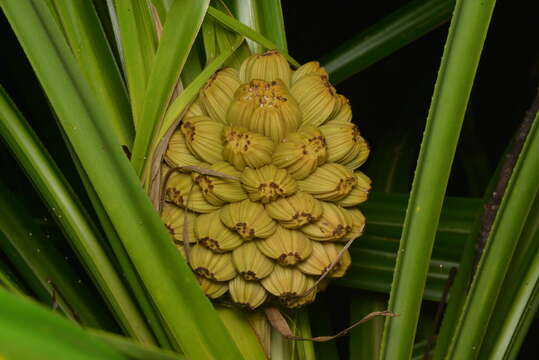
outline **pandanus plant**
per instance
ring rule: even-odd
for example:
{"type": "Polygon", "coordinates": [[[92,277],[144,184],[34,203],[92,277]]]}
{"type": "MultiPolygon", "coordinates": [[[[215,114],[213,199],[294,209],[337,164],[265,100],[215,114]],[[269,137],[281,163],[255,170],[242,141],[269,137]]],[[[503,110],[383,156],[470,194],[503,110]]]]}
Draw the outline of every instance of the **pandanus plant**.
{"type": "MultiPolygon", "coordinates": [[[[461,127],[495,1],[414,0],[320,60],[299,64],[288,50],[280,1],[140,0],[91,1],[49,0],[1,0],[2,10],[38,81],[21,65],[0,91],[0,135],[39,195],[33,194],[8,157],[0,186],[0,359],[310,359],[319,358],[388,359],[431,358],[442,359],[515,358],[537,309],[539,146],[537,123],[538,98],[532,105],[485,193],[485,210],[480,199],[444,197],[461,127]],[[374,148],[373,167],[363,168],[371,150],[359,128],[373,120],[351,111],[353,106],[334,86],[447,21],[451,21],[410,194],[370,192],[396,171],[383,162],[400,155],[374,148]],[[25,75],[43,89],[15,89],[25,75]],[[344,348],[332,339],[346,335],[356,326],[344,348]],[[426,337],[416,333],[423,327],[433,330],[426,337]],[[38,95],[19,103],[26,91],[38,95]],[[424,299],[439,302],[437,311],[424,299]]],[[[407,141],[404,132],[387,135],[399,146],[407,141]]],[[[11,64],[21,61],[17,54],[8,54],[11,64]]]]}

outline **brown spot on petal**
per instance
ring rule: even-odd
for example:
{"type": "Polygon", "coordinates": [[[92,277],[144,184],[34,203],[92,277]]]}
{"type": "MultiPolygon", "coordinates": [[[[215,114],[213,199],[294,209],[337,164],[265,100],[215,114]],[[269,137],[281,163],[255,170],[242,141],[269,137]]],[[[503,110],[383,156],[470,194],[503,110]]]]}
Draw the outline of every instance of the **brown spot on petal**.
{"type": "Polygon", "coordinates": [[[216,280],[215,277],[215,275],[206,268],[202,267],[197,267],[199,268],[194,269],[194,272],[201,276],[205,277],[212,280],[216,280]]]}
{"type": "Polygon", "coordinates": [[[287,254],[282,254],[277,258],[277,262],[281,265],[286,266],[292,266],[302,261],[303,260],[300,255],[296,252],[291,252],[287,254]]]}
{"type": "Polygon", "coordinates": [[[240,274],[244,280],[251,281],[255,280],[259,280],[256,273],[250,270],[249,271],[241,272],[240,273],[240,274]]]}
{"type": "Polygon", "coordinates": [[[208,237],[203,237],[205,238],[201,238],[199,241],[202,245],[214,251],[218,252],[222,252],[222,250],[219,244],[219,242],[213,239],[208,237]]]}

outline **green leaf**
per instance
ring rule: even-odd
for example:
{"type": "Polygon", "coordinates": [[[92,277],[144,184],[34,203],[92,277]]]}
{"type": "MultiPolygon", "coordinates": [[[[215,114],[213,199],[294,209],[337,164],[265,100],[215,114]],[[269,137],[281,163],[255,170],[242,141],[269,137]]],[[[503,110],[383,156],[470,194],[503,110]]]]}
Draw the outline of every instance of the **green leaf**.
{"type": "Polygon", "coordinates": [[[239,38],[226,52],[225,50],[203,69],[202,71],[189,85],[173,102],[168,109],[158,135],[154,141],[154,144],[159,142],[181,114],[184,109],[191,103],[198,94],[199,91],[209,78],[224,64],[243,41],[243,38],[239,38]]]}
{"type": "MultiPolygon", "coordinates": [[[[113,251],[119,268],[131,291],[144,315],[147,326],[151,328],[160,346],[166,348],[171,348],[171,344],[148,295],[145,290],[143,285],[133,266],[125,249],[98,196],[81,164],[77,157],[73,148],[69,146],[69,150],[89,199],[92,205],[94,211],[107,238],[107,243],[113,251]]],[[[147,343],[153,343],[153,339],[149,335],[147,343]]],[[[66,142],[69,145],[68,139],[66,142]]]]}
{"type": "Polygon", "coordinates": [[[204,51],[206,59],[206,64],[210,63],[214,60],[217,55],[218,50],[217,48],[215,28],[216,27],[215,20],[210,17],[205,17],[204,21],[202,25],[202,36],[204,48],[204,51]]]}
{"type": "MultiPolygon", "coordinates": [[[[123,76],[122,72],[123,66],[123,62],[120,46],[120,38],[118,21],[114,4],[114,0],[94,0],[93,3],[98,17],[114,57],[116,65],[119,69],[123,80],[123,76]]],[[[131,119],[132,121],[132,116],[130,114],[131,119]]]]}
{"type": "Polygon", "coordinates": [[[62,359],[82,360],[101,359],[119,360],[128,358],[119,353],[102,341],[87,334],[82,328],[42,307],[27,298],[9,294],[4,290],[0,288],[0,306],[2,310],[2,316],[0,320],[0,357],[7,359],[41,359],[45,360],[62,359]]]}
{"type": "MultiPolygon", "coordinates": [[[[352,244],[350,251],[352,258],[352,264],[345,277],[335,280],[335,284],[342,286],[380,292],[389,293],[399,246],[399,240],[404,222],[408,195],[402,194],[372,192],[368,201],[360,206],[367,219],[366,233],[352,244]]],[[[474,225],[481,211],[482,202],[480,199],[448,197],[444,200],[432,256],[429,265],[425,290],[423,295],[424,299],[439,301],[441,297],[452,267],[458,267],[464,247],[471,242],[469,238],[474,230],[474,225]]]]}
{"type": "Polygon", "coordinates": [[[216,306],[218,314],[228,330],[239,349],[245,359],[254,360],[262,360],[266,359],[264,351],[261,344],[249,323],[245,314],[242,310],[220,306],[216,306]]]}
{"type": "Polygon", "coordinates": [[[61,23],[72,51],[80,66],[87,80],[92,86],[97,98],[118,138],[118,142],[130,149],[134,139],[134,127],[131,116],[130,106],[123,80],[92,2],[88,0],[73,1],[69,0],[52,0],[60,18],[61,23]]]}
{"type": "MultiPolygon", "coordinates": [[[[228,50],[237,40],[240,35],[226,28],[220,23],[215,21],[214,17],[208,16],[204,20],[214,24],[214,33],[216,44],[216,54],[228,50]]],[[[244,60],[251,55],[250,44],[254,44],[259,47],[258,44],[254,43],[250,40],[247,40],[239,46],[237,50],[232,55],[223,65],[239,69],[244,60]]],[[[232,13],[223,1],[218,1],[214,3],[216,8],[217,9],[228,15],[232,15],[232,13]]],[[[242,6],[252,6],[251,2],[247,1],[242,3],[242,6]]]]}
{"type": "Polygon", "coordinates": [[[490,353],[491,358],[497,358],[516,359],[519,354],[520,348],[524,340],[528,334],[528,330],[535,318],[539,304],[539,253],[536,252],[533,260],[516,294],[514,303],[512,305],[505,322],[496,337],[497,340],[494,347],[490,353]]]}
{"type": "Polygon", "coordinates": [[[263,1],[257,1],[258,10],[257,11],[260,23],[261,33],[276,45],[278,49],[288,52],[282,7],[281,4],[281,0],[267,0],[263,1]]]}
{"type": "Polygon", "coordinates": [[[471,280],[475,256],[477,233],[479,229],[479,221],[477,221],[476,231],[471,232],[469,240],[464,250],[457,274],[450,290],[448,303],[444,314],[442,323],[437,338],[436,345],[434,349],[434,359],[443,359],[448,351],[455,326],[461,313],[463,304],[464,304],[471,280]]]}
{"type": "MultiPolygon", "coordinates": [[[[350,359],[365,360],[377,359],[379,355],[379,351],[382,335],[384,320],[382,317],[377,317],[353,329],[350,333],[349,347],[350,355],[350,359]]],[[[350,322],[353,322],[374,311],[382,311],[386,309],[387,299],[377,294],[364,292],[359,292],[351,297],[350,322]]]]}
{"type": "MultiPolygon", "coordinates": [[[[216,26],[217,44],[220,52],[225,52],[233,46],[235,42],[242,38],[241,36],[230,31],[226,29],[219,25],[216,26]]],[[[239,69],[243,61],[251,55],[247,46],[246,43],[242,43],[232,54],[228,60],[223,65],[239,69]]]]}
{"type": "Polygon", "coordinates": [[[183,360],[186,358],[181,354],[161,349],[152,345],[137,343],[131,339],[114,334],[98,330],[88,329],[89,334],[101,340],[120,353],[132,360],[183,360]]]}
{"type": "MultiPolygon", "coordinates": [[[[435,359],[443,359],[448,352],[452,337],[463,307],[469,289],[473,274],[476,258],[476,244],[480,235],[482,213],[477,219],[473,230],[469,233],[469,238],[463,252],[457,274],[449,293],[449,299],[443,316],[443,320],[439,331],[436,340],[433,357],[435,359]]],[[[482,208],[485,209],[491,199],[492,194],[495,189],[496,183],[501,173],[503,162],[500,161],[496,170],[492,176],[490,183],[484,192],[484,196],[482,208]]],[[[511,147],[509,145],[505,151],[510,151],[511,147]]],[[[505,155],[500,158],[505,158],[505,155]]]]}
{"type": "MultiPolygon", "coordinates": [[[[239,21],[253,30],[258,32],[262,34],[260,20],[259,8],[262,2],[255,0],[233,0],[227,2],[234,17],[239,21]]],[[[263,47],[258,43],[252,40],[247,40],[247,44],[252,54],[263,53],[263,47]]]]}
{"type": "MultiPolygon", "coordinates": [[[[62,228],[84,264],[90,270],[90,274],[103,293],[120,322],[132,334],[140,333],[141,339],[145,338],[145,326],[142,318],[131,299],[119,276],[114,269],[107,256],[101,247],[99,233],[95,231],[95,226],[86,212],[82,207],[76,195],[47,151],[1,87],[0,88],[0,133],[19,162],[28,175],[54,215],[54,219],[62,228]]],[[[21,231],[25,228],[24,222],[15,222],[9,221],[5,226],[19,224],[21,231]]],[[[56,255],[57,260],[62,257],[56,255]]],[[[61,291],[69,291],[68,288],[61,291]]]]}
{"type": "Polygon", "coordinates": [[[419,157],[404,226],[389,303],[389,310],[401,316],[386,319],[380,359],[400,360],[410,358],[428,267],[445,192],[454,155],[461,127],[494,4],[494,0],[482,2],[468,1],[458,1],[450,29],[430,109],[419,157]]]}
{"type": "MultiPolygon", "coordinates": [[[[294,335],[306,338],[312,337],[309,315],[307,309],[303,308],[296,311],[294,318],[295,318],[293,331],[294,335]]],[[[293,341],[293,345],[295,348],[295,352],[293,352],[293,359],[304,360],[316,360],[314,346],[312,341],[293,341]]]]}
{"type": "Polygon", "coordinates": [[[230,16],[219,10],[211,6],[208,9],[208,14],[214,18],[226,27],[239,34],[260,44],[267,49],[276,49],[280,50],[290,63],[295,67],[299,67],[299,63],[291,57],[288,54],[285,49],[280,48],[274,43],[263,36],[259,33],[230,16]]]}
{"type": "Polygon", "coordinates": [[[55,111],[61,124],[124,246],[154,304],[165,327],[171,335],[171,341],[176,349],[181,348],[187,357],[194,359],[242,359],[241,355],[210,302],[203,294],[193,274],[171,241],[169,235],[140,185],[140,181],[122,150],[117,144],[113,134],[108,130],[107,123],[93,97],[65,43],[52,17],[40,1],[2,3],[4,10],[33,66],[37,76],[55,111]],[[77,127],[71,124],[72,119],[77,119],[77,127]]]}
{"type": "Polygon", "coordinates": [[[166,110],[169,100],[201,25],[210,0],[186,0],[174,2],[167,16],[167,21],[164,25],[163,31],[149,77],[143,101],[141,120],[137,132],[131,160],[136,172],[140,175],[145,164],[153,160],[149,153],[149,148],[153,135],[157,130],[166,110]]]}
{"type": "MultiPolygon", "coordinates": [[[[539,113],[537,113],[534,120],[510,179],[487,240],[485,248],[454,334],[447,358],[452,359],[473,359],[477,356],[486,331],[488,323],[493,311],[499,294],[509,265],[517,243],[514,239],[519,237],[522,232],[528,215],[539,190],[539,113]]],[[[524,284],[524,288],[518,289],[523,292],[517,295],[517,299],[527,302],[534,290],[524,284]]],[[[529,276],[535,276],[533,269],[529,276]]]]}
{"type": "Polygon", "coordinates": [[[51,304],[52,298],[56,297],[57,306],[65,315],[74,320],[78,320],[88,326],[102,327],[116,330],[116,326],[110,314],[102,309],[103,304],[100,299],[94,300],[96,295],[87,284],[83,283],[77,271],[54,245],[59,239],[47,233],[28,216],[28,211],[4,185],[0,182],[0,205],[3,211],[0,221],[0,248],[10,259],[29,287],[43,303],[51,304]]]}
{"type": "Polygon", "coordinates": [[[200,34],[192,48],[187,59],[182,72],[180,78],[184,87],[188,86],[202,71],[203,65],[203,53],[200,38],[200,34]]]}
{"type": "MultiPolygon", "coordinates": [[[[15,294],[20,295],[29,294],[29,292],[23,284],[21,277],[15,274],[11,266],[6,263],[2,257],[0,257],[0,286],[2,286],[9,291],[15,294]]],[[[0,242],[9,242],[4,236],[2,232],[0,232],[0,242]]],[[[0,256],[2,253],[0,250],[0,256]]]]}
{"type": "MultiPolygon", "coordinates": [[[[287,46],[282,9],[280,0],[266,0],[262,1],[256,0],[230,0],[226,1],[235,17],[242,23],[261,34],[276,45],[276,48],[280,49],[287,53],[287,46]]],[[[248,43],[252,53],[261,53],[263,50],[262,46],[255,41],[249,40],[248,43]]]]}
{"type": "Polygon", "coordinates": [[[425,358],[425,353],[427,346],[428,340],[424,340],[417,342],[414,344],[413,353],[411,360],[424,360],[425,358]]]}
{"type": "MultiPolygon", "coordinates": [[[[56,267],[49,269],[41,269],[44,261],[32,263],[32,256],[36,248],[40,248],[32,244],[28,245],[25,241],[19,241],[16,248],[5,234],[11,233],[11,228],[6,230],[2,224],[0,224],[0,254],[9,260],[9,264],[5,264],[5,266],[12,266],[17,273],[19,281],[24,283],[31,296],[43,303],[50,303],[52,298],[53,289],[47,280],[47,271],[56,272],[56,267]],[[24,254],[31,254],[25,258],[24,254]]],[[[73,313],[67,305],[65,301],[62,301],[57,304],[60,311],[69,317],[74,318],[73,313]]],[[[80,321],[85,321],[97,323],[92,316],[80,321]]],[[[51,251],[61,259],[60,255],[55,248],[51,251]]],[[[0,187],[3,193],[7,194],[5,186],[1,185],[0,187]]],[[[32,223],[37,230],[41,229],[32,223]]],[[[36,234],[42,235],[38,231],[36,234]]],[[[8,201],[12,200],[8,197],[8,201]]],[[[70,269],[72,273],[74,269],[70,269]]],[[[9,209],[9,207],[4,208],[9,209]]]]}
{"type": "Polygon", "coordinates": [[[145,98],[147,85],[154,59],[157,46],[157,40],[147,0],[113,0],[115,5],[115,13],[118,24],[118,43],[121,48],[121,55],[123,60],[124,72],[127,82],[133,117],[135,127],[138,131],[141,121],[143,103],[145,98]]]}
{"type": "Polygon", "coordinates": [[[161,23],[164,24],[166,20],[166,17],[174,0],[151,0],[152,5],[155,7],[159,16],[161,23]]]}
{"type": "Polygon", "coordinates": [[[363,32],[352,38],[324,57],[320,61],[329,73],[331,82],[337,84],[380,60],[431,31],[449,19],[456,0],[415,0],[387,16],[363,32]]]}
{"type": "Polygon", "coordinates": [[[514,253],[498,297],[481,349],[479,357],[499,357],[503,358],[505,353],[517,353],[520,346],[517,336],[510,335],[518,328],[520,335],[525,334],[526,330],[522,331],[523,326],[519,325],[523,317],[522,323],[528,321],[524,316],[530,316],[529,312],[533,312],[530,306],[523,306],[530,302],[533,295],[529,292],[532,285],[538,281],[533,279],[534,273],[539,265],[536,258],[539,251],[539,196],[537,196],[530,212],[514,253]]]}

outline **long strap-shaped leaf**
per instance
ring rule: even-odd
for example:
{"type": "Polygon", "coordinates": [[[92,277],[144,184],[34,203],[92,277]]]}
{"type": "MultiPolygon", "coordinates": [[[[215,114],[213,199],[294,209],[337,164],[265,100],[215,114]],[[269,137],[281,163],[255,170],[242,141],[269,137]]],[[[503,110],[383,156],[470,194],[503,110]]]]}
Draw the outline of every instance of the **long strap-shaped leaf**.
{"type": "Polygon", "coordinates": [[[336,84],[341,82],[431,31],[449,19],[456,0],[414,0],[385,17],[375,24],[339,46],[333,51],[322,58],[321,63],[329,73],[332,83],[336,84]]]}
{"type": "MultiPolygon", "coordinates": [[[[349,250],[352,257],[352,264],[344,277],[335,280],[335,284],[346,287],[362,289],[385,293],[389,293],[403,225],[408,198],[405,194],[371,192],[369,201],[359,207],[369,221],[365,234],[351,245],[349,250]]],[[[482,201],[478,199],[445,197],[444,202],[436,235],[436,239],[429,265],[423,299],[434,301],[440,301],[452,267],[458,267],[461,254],[466,244],[472,241],[469,238],[474,228],[474,224],[481,211],[482,201]]]]}
{"type": "MultiPolygon", "coordinates": [[[[539,252],[536,252],[532,262],[515,295],[515,300],[511,307],[506,320],[495,338],[496,340],[495,345],[489,355],[491,359],[501,358],[508,359],[516,359],[520,351],[521,346],[528,334],[528,330],[535,318],[539,307],[539,252]]],[[[535,241],[539,241],[538,237],[535,241]]]]}
{"type": "Polygon", "coordinates": [[[143,190],[136,174],[116,141],[92,95],[79,70],[51,15],[43,2],[35,1],[3,1],[2,6],[48,97],[57,114],[63,128],[106,210],[134,265],[175,343],[190,359],[242,359],[241,355],[208,299],[202,293],[193,274],[172,243],[166,230],[143,190]]]}
{"type": "MultiPolygon", "coordinates": [[[[284,52],[288,52],[282,9],[280,0],[266,0],[262,1],[252,0],[229,0],[224,2],[226,2],[234,16],[242,23],[252,29],[264,36],[270,41],[274,43],[276,48],[280,49],[284,52]]],[[[264,47],[259,43],[253,40],[248,40],[247,43],[252,53],[261,53],[264,47]]],[[[222,7],[218,1],[215,5],[219,10],[223,11],[222,7]]]]}
{"type": "Polygon", "coordinates": [[[532,297],[539,294],[532,294],[534,284],[539,285],[533,276],[537,276],[539,269],[539,196],[537,195],[513,255],[499,295],[482,344],[479,356],[499,358],[507,357],[511,353],[514,357],[518,352],[535,312],[532,306],[532,297]]]}
{"type": "Polygon", "coordinates": [[[197,34],[200,28],[210,0],[183,0],[174,2],[168,14],[149,78],[143,101],[142,112],[133,150],[132,163],[135,170],[140,175],[148,157],[148,153],[152,138],[164,115],[170,98],[197,34]]]}
{"type": "Polygon", "coordinates": [[[128,356],[130,360],[183,360],[187,359],[182,354],[173,352],[147,344],[141,344],[136,342],[131,339],[108,332],[92,329],[88,329],[89,334],[103,341],[116,350],[121,353],[128,356]]]}
{"type": "MultiPolygon", "coordinates": [[[[260,2],[253,0],[233,0],[227,2],[231,10],[234,15],[240,22],[254,30],[260,32],[260,19],[259,8],[260,2]]],[[[259,44],[251,40],[247,40],[248,47],[252,53],[260,53],[263,51],[263,47],[259,44]]]]}
{"type": "Polygon", "coordinates": [[[431,105],[407,211],[390,297],[389,310],[401,316],[396,318],[386,319],[380,359],[396,360],[410,359],[427,271],[445,191],[463,119],[495,1],[461,0],[457,2],[445,48],[431,105]]]}
{"type": "Polygon", "coordinates": [[[284,21],[281,3],[281,0],[268,0],[257,2],[259,17],[261,24],[262,32],[267,38],[275,43],[278,48],[286,52],[288,51],[284,21]]]}
{"type": "Polygon", "coordinates": [[[292,65],[299,68],[299,63],[295,60],[283,49],[279,48],[276,44],[259,33],[258,32],[243,24],[234,18],[215,8],[211,6],[208,9],[208,14],[214,18],[226,27],[235,32],[245,37],[258,43],[267,49],[276,49],[281,50],[283,54],[292,65]]]}
{"type": "Polygon", "coordinates": [[[476,359],[493,310],[496,304],[495,300],[500,292],[510,261],[521,233],[535,198],[539,190],[539,111],[532,125],[521,153],[510,179],[501,204],[491,229],[484,252],[473,281],[462,312],[446,359],[476,359]]]}
{"type": "Polygon", "coordinates": [[[130,106],[123,80],[94,7],[90,0],[81,0],[77,1],[67,0],[52,0],[59,15],[60,20],[70,46],[84,74],[95,91],[98,100],[106,113],[109,121],[114,130],[120,144],[130,149],[134,139],[134,126],[132,120],[130,106]]]}
{"type": "MultiPolygon", "coordinates": [[[[225,0],[225,1],[236,18],[242,23],[261,34],[274,43],[278,49],[288,53],[285,28],[281,3],[281,0],[266,0],[262,1],[254,0],[225,0]]],[[[262,45],[253,40],[247,41],[252,53],[260,53],[263,49],[262,45]]],[[[219,8],[219,2],[215,5],[219,8]]]]}
{"type": "Polygon", "coordinates": [[[186,107],[196,96],[202,87],[211,76],[214,73],[222,66],[243,41],[243,38],[238,38],[236,43],[232,44],[230,48],[222,51],[219,55],[200,72],[197,76],[172,103],[169,107],[164,118],[163,123],[157,136],[154,140],[154,143],[159,142],[181,114],[186,107]]]}
{"type": "Polygon", "coordinates": [[[145,317],[146,322],[151,329],[160,347],[167,348],[171,348],[169,340],[155,310],[135,269],[113,225],[110,220],[106,211],[81,164],[68,140],[64,135],[69,150],[78,172],[79,176],[96,215],[102,228],[109,245],[112,250],[124,280],[127,284],[145,317]]]}
{"type": "Polygon", "coordinates": [[[135,128],[138,130],[148,80],[153,63],[157,46],[157,41],[148,6],[148,0],[108,0],[114,2],[115,8],[110,8],[111,18],[115,15],[118,22],[119,34],[119,39],[121,43],[121,53],[123,61],[124,73],[126,77],[135,128]],[[115,9],[115,13],[111,12],[115,9]]]}
{"type": "MultiPolygon", "coordinates": [[[[151,336],[140,313],[137,309],[123,283],[100,244],[101,239],[90,218],[82,206],[77,197],[58,167],[36,135],[8,97],[4,90],[0,86],[0,134],[6,142],[21,165],[55,216],[55,220],[59,223],[70,241],[72,246],[80,256],[82,262],[89,270],[90,274],[107,301],[118,318],[119,323],[124,327],[127,333],[141,340],[151,341],[151,336]]],[[[55,277],[53,281],[61,281],[55,277]]],[[[54,261],[52,258],[43,260],[54,261]]]]}
{"type": "Polygon", "coordinates": [[[37,359],[48,360],[59,359],[82,360],[98,360],[102,359],[119,360],[127,360],[128,358],[110,346],[102,340],[87,333],[80,327],[64,318],[55,314],[27,298],[9,294],[4,290],[0,288],[0,307],[2,311],[0,318],[0,351],[3,359],[37,359]]]}
{"type": "Polygon", "coordinates": [[[79,268],[72,265],[71,252],[66,259],[66,253],[59,250],[56,243],[64,240],[61,235],[49,233],[36,223],[34,219],[28,215],[30,210],[21,203],[19,199],[0,182],[0,208],[2,212],[0,218],[0,253],[7,257],[19,276],[18,280],[22,282],[30,293],[42,303],[54,305],[59,311],[72,320],[80,322],[83,326],[99,327],[113,331],[120,331],[112,315],[108,312],[97,290],[91,286],[89,278],[79,273],[79,268]]]}
{"type": "MultiPolygon", "coordinates": [[[[4,262],[0,259],[0,287],[4,287],[8,291],[14,294],[20,295],[24,295],[27,291],[21,282],[21,279],[16,276],[13,272],[11,268],[4,262]]],[[[7,241],[2,238],[3,234],[0,234],[0,241],[7,241]]]]}

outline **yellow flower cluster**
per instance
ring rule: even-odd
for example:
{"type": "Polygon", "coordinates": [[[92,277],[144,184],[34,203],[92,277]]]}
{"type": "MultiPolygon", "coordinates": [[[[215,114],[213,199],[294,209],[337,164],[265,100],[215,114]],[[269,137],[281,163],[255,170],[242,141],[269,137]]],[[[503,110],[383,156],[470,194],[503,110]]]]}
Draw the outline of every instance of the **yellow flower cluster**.
{"type": "Polygon", "coordinates": [[[189,262],[207,296],[214,299],[227,295],[234,302],[253,310],[271,299],[277,299],[285,306],[293,308],[313,301],[319,288],[304,294],[315,285],[316,278],[327,272],[332,262],[339,261],[330,271],[328,277],[342,277],[352,261],[347,250],[338,258],[345,242],[362,234],[365,218],[355,206],[367,199],[370,188],[370,178],[356,169],[365,162],[370,150],[352,120],[352,112],[347,99],[337,93],[328,80],[328,73],[315,62],[310,62],[293,71],[282,54],[274,50],[247,58],[238,70],[230,68],[220,69],[204,86],[195,102],[188,108],[178,128],[171,138],[165,157],[167,165],[173,167],[190,166],[210,171],[174,172],[168,179],[162,217],[180,251],[184,251],[183,240],[189,240],[189,262]]]}

